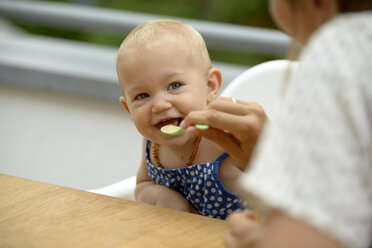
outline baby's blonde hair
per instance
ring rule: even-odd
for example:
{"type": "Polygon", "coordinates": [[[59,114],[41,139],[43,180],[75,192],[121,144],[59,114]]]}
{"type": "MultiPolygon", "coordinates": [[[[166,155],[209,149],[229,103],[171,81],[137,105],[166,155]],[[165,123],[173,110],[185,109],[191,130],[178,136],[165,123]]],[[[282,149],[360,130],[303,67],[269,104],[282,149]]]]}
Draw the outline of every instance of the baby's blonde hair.
{"type": "Polygon", "coordinates": [[[181,41],[185,42],[188,46],[187,51],[191,52],[190,56],[194,56],[197,58],[196,61],[202,69],[206,71],[211,68],[211,62],[205,42],[200,33],[193,28],[189,25],[180,21],[168,19],[161,19],[159,20],[151,20],[143,23],[139,25],[129,33],[129,35],[125,38],[120,47],[116,60],[116,65],[118,61],[118,58],[123,50],[128,50],[132,48],[141,48],[145,46],[151,42],[156,42],[156,41],[165,37],[173,37],[181,41]]]}

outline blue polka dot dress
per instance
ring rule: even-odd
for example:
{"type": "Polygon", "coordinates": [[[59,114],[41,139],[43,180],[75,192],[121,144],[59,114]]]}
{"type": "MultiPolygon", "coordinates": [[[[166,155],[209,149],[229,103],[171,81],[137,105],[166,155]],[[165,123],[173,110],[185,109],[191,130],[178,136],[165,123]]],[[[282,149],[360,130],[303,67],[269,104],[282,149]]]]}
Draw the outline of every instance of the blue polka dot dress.
{"type": "Polygon", "coordinates": [[[146,145],[147,149],[145,154],[148,173],[151,180],[157,184],[164,185],[181,193],[189,200],[202,215],[220,219],[225,219],[228,214],[238,209],[244,209],[240,196],[229,192],[223,186],[219,177],[219,166],[222,161],[230,155],[225,152],[214,161],[181,168],[173,169],[167,169],[158,167],[150,162],[149,155],[149,141],[147,140],[146,145]]]}

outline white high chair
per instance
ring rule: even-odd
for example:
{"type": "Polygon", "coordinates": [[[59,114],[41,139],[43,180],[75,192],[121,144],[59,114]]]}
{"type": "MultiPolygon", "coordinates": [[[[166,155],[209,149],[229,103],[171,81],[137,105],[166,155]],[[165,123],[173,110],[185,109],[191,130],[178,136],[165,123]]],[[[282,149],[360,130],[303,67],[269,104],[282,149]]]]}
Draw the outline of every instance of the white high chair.
{"type": "MultiPolygon", "coordinates": [[[[282,83],[290,70],[291,73],[298,68],[298,62],[291,62],[287,60],[275,60],[267,62],[255,66],[248,69],[241,74],[226,87],[221,94],[221,96],[230,97],[234,97],[241,100],[259,103],[264,109],[267,114],[272,120],[275,110],[279,108],[279,104],[281,96],[282,83]]],[[[136,175],[123,180],[104,187],[99,189],[89,190],[91,192],[116,197],[135,201],[134,192],[136,181],[136,175]]]]}
{"type": "Polygon", "coordinates": [[[274,61],[265,62],[252,67],[242,73],[227,86],[221,94],[221,96],[230,97],[234,96],[237,99],[246,101],[259,103],[264,109],[267,115],[271,118],[273,118],[273,114],[278,107],[282,96],[283,83],[286,79],[291,74],[298,68],[298,62],[286,60],[272,60],[274,61]]]}

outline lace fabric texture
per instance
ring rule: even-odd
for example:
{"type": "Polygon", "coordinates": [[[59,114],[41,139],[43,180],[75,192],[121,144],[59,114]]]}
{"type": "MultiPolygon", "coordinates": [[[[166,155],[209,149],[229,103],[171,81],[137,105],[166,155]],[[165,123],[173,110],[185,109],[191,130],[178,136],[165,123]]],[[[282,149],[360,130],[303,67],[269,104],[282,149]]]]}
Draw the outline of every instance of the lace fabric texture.
{"type": "Polygon", "coordinates": [[[319,30],[312,38],[301,56],[299,69],[292,75],[285,98],[275,118],[275,123],[269,124],[265,129],[248,170],[240,179],[240,183],[247,193],[247,200],[262,212],[264,218],[274,207],[291,216],[302,220],[347,246],[361,248],[370,247],[372,234],[372,12],[339,16],[319,30]]]}

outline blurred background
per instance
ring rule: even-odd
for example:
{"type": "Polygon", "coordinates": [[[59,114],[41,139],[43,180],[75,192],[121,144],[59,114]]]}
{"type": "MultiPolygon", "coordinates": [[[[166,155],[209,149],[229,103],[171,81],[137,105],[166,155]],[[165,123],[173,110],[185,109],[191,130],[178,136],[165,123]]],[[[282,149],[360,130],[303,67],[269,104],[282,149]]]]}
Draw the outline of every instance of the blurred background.
{"type": "Polygon", "coordinates": [[[161,18],[170,18],[179,19],[188,23],[198,30],[206,40],[213,64],[221,69],[224,79],[223,88],[240,73],[252,66],[266,61],[284,58],[290,39],[276,28],[269,14],[267,0],[116,0],[76,0],[34,1],[0,0],[0,173],[8,174],[79,189],[94,189],[110,184],[135,174],[140,160],[141,150],[141,139],[129,117],[118,101],[120,90],[116,80],[114,61],[117,48],[130,30],[143,21],[161,18]]]}
{"type": "MultiPolygon", "coordinates": [[[[276,28],[269,14],[267,0],[163,0],[157,1],[151,0],[56,0],[52,2],[57,2],[79,4],[101,7],[102,8],[131,11],[143,13],[163,15],[170,18],[175,17],[209,21],[213,22],[226,23],[272,29],[276,28]]],[[[29,24],[19,21],[15,23],[27,31],[35,34],[39,34],[88,42],[98,44],[118,47],[121,43],[125,34],[116,32],[73,30],[29,24]]],[[[240,52],[232,50],[210,48],[209,51],[212,60],[251,66],[275,58],[274,56],[258,54],[253,51],[249,52],[240,52]]]]}

